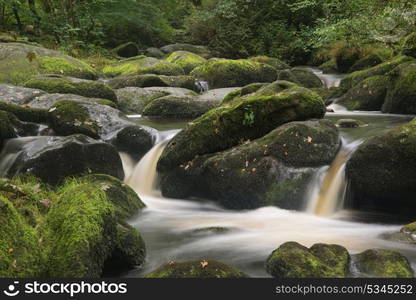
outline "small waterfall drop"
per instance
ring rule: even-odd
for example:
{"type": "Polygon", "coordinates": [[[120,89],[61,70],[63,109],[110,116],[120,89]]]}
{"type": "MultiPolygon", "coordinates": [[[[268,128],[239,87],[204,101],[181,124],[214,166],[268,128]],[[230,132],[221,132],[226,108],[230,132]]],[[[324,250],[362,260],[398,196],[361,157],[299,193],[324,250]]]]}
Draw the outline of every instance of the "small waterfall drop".
{"type": "Polygon", "coordinates": [[[307,211],[318,216],[328,216],[334,213],[343,206],[347,185],[345,174],[345,170],[346,164],[354,152],[362,142],[362,140],[357,140],[342,147],[335,159],[329,167],[322,168],[315,178],[315,179],[311,184],[310,193],[308,193],[308,206],[307,211]]]}
{"type": "Polygon", "coordinates": [[[311,68],[312,72],[321,79],[322,83],[324,84],[326,88],[337,87],[339,87],[341,82],[341,81],[345,75],[341,74],[324,74],[323,71],[320,70],[315,68],[311,68]]]}
{"type": "Polygon", "coordinates": [[[202,81],[199,80],[195,81],[195,84],[200,93],[203,93],[208,91],[209,89],[209,83],[206,81],[202,81]]]}

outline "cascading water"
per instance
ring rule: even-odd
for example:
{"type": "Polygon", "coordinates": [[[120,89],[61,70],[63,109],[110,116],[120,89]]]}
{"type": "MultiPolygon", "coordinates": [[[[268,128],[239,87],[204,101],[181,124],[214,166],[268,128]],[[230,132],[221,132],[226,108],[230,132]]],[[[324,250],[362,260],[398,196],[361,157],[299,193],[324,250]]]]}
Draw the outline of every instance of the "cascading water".
{"type": "Polygon", "coordinates": [[[209,90],[209,83],[206,81],[197,80],[196,82],[195,80],[195,84],[198,89],[200,93],[203,93],[209,90]]]}
{"type": "Polygon", "coordinates": [[[322,82],[325,86],[327,88],[335,87],[339,87],[340,84],[342,79],[345,75],[343,74],[324,74],[321,70],[313,68],[310,68],[311,71],[320,78],[322,82]]]}

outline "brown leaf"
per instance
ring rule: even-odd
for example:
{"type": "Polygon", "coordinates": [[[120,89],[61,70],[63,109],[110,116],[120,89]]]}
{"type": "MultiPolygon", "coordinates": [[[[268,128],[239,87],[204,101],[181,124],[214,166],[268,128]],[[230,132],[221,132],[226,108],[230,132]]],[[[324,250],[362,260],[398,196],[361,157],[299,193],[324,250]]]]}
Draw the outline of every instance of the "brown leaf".
{"type": "Polygon", "coordinates": [[[200,262],[202,268],[206,268],[204,267],[208,266],[208,262],[205,260],[204,260],[200,262]]]}
{"type": "Polygon", "coordinates": [[[312,137],[308,136],[305,140],[306,142],[311,143],[312,143],[312,137]]]}

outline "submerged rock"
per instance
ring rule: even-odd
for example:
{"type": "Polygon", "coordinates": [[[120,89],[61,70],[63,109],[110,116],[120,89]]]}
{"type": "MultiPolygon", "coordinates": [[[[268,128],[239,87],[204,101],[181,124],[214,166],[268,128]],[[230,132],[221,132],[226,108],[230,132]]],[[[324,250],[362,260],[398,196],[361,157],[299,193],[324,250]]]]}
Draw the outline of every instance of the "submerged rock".
{"type": "Polygon", "coordinates": [[[358,254],[353,256],[354,263],[359,272],[360,272],[365,276],[379,278],[413,278],[413,271],[407,258],[395,251],[386,250],[382,249],[370,249],[358,254]]]}
{"type": "Polygon", "coordinates": [[[287,242],[282,245],[271,254],[267,260],[266,265],[267,272],[277,278],[346,278],[349,274],[349,270],[350,256],[348,252],[344,247],[337,245],[319,244],[315,244],[309,249],[295,242],[287,242]]]}
{"type": "Polygon", "coordinates": [[[186,262],[172,262],[165,264],[149,274],[145,275],[146,278],[244,278],[248,277],[247,275],[238,270],[219,262],[212,260],[207,261],[203,260],[202,261],[186,262]]]}

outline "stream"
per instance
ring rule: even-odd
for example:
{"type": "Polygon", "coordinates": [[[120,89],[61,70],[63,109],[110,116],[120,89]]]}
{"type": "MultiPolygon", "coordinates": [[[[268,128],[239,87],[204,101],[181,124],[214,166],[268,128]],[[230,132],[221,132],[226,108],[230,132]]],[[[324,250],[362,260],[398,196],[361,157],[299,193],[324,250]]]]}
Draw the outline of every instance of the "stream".
{"type": "MultiPolygon", "coordinates": [[[[184,261],[206,259],[215,259],[238,268],[253,277],[269,277],[264,268],[265,261],[271,252],[287,241],[295,241],[309,247],[316,243],[331,243],[343,245],[353,254],[371,248],[382,248],[396,250],[407,256],[412,263],[413,268],[416,268],[416,253],[413,245],[388,240],[385,236],[400,230],[405,221],[383,215],[353,211],[345,208],[345,193],[347,186],[344,172],[346,163],[353,152],[365,139],[398,126],[410,120],[413,116],[383,114],[379,112],[350,112],[335,103],[332,107],[336,113],[327,113],[326,118],[336,121],[340,119],[351,118],[365,122],[368,126],[356,128],[340,129],[343,145],[332,165],[321,168],[311,182],[309,189],[305,196],[305,210],[301,212],[284,210],[276,207],[265,207],[254,210],[240,211],[226,210],[208,201],[197,201],[163,198],[158,187],[156,165],[165,145],[186,123],[182,121],[166,121],[137,118],[137,122],[160,130],[158,143],[135,165],[127,155],[122,155],[123,164],[126,171],[126,182],[136,191],[147,206],[141,213],[130,220],[131,224],[139,229],[145,240],[148,254],[146,263],[142,268],[128,272],[122,276],[135,277],[144,274],[169,261],[184,261]],[[224,226],[228,230],[221,230],[224,226]]],[[[327,87],[338,85],[341,77],[337,75],[320,74],[327,87]]]]}

